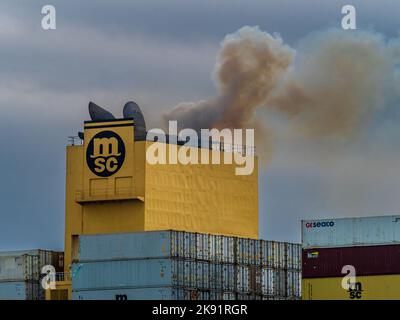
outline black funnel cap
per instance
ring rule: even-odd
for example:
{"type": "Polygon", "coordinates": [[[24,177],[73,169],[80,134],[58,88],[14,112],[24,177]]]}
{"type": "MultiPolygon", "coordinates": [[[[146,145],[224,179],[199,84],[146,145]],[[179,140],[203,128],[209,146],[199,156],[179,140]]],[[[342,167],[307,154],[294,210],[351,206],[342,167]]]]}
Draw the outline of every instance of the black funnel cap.
{"type": "Polygon", "coordinates": [[[88,107],[90,116],[93,121],[94,121],[112,120],[116,118],[108,111],[92,102],[89,102],[89,106],[88,107]]]}

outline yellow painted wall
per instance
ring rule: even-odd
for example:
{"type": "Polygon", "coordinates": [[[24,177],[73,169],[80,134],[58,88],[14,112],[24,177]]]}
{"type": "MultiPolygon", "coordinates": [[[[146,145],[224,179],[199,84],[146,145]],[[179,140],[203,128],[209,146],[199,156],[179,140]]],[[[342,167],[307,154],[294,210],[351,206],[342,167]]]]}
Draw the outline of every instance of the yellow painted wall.
{"type": "Polygon", "coordinates": [[[123,119],[109,122],[86,122],[84,132],[85,138],[83,146],[67,146],[66,208],[65,239],[65,272],[68,272],[72,260],[73,242],[74,235],[87,234],[144,231],[170,229],[254,238],[258,238],[258,164],[256,158],[254,172],[248,176],[235,175],[236,164],[224,165],[201,164],[197,165],[161,164],[152,165],[146,162],[146,151],[154,142],[134,141],[132,120],[123,119]],[[109,177],[100,177],[90,170],[87,163],[87,149],[90,141],[103,131],[112,131],[122,138],[126,149],[125,159],[121,168],[109,177]]]}
{"type": "Polygon", "coordinates": [[[302,296],[303,300],[400,300],[400,275],[381,275],[377,276],[368,276],[356,277],[356,282],[360,282],[362,291],[360,292],[353,292],[353,296],[357,295],[361,298],[354,297],[351,299],[349,291],[342,288],[341,283],[343,278],[326,278],[304,279],[302,281],[302,296]]]}
{"type": "Polygon", "coordinates": [[[144,191],[144,143],[133,143],[133,121],[121,120],[123,121],[85,123],[85,138],[83,146],[67,146],[67,155],[66,196],[65,233],[65,272],[69,272],[69,268],[72,261],[73,239],[74,235],[144,231],[144,205],[143,201],[144,191]],[[125,147],[125,157],[122,167],[114,174],[109,177],[99,177],[89,169],[86,159],[86,151],[88,144],[95,135],[103,131],[114,131],[123,139],[125,147]],[[111,126],[130,124],[130,126],[113,127],[111,126]],[[137,144],[139,152],[134,152],[137,144]]]}
{"type": "Polygon", "coordinates": [[[83,154],[83,146],[68,146],[66,150],[66,193],[65,216],[65,238],[64,261],[64,271],[69,273],[69,266],[71,262],[71,239],[72,235],[77,235],[82,234],[83,212],[83,207],[75,201],[75,197],[76,191],[82,189],[83,154]]]}
{"type": "Polygon", "coordinates": [[[61,282],[57,282],[57,286],[56,289],[46,289],[45,292],[45,300],[72,300],[72,286],[71,281],[59,281],[61,282]]]}
{"type": "MultiPolygon", "coordinates": [[[[236,164],[174,164],[160,164],[152,165],[146,162],[145,219],[146,230],[157,230],[174,229],[194,232],[218,234],[254,238],[258,238],[258,165],[256,161],[253,173],[249,175],[235,175],[236,164]]],[[[167,147],[167,160],[170,155],[167,147]]],[[[189,148],[195,151],[200,150],[196,148],[189,148]]],[[[213,156],[210,151],[209,160],[213,156]]],[[[153,142],[147,142],[148,147],[153,142]]]]}

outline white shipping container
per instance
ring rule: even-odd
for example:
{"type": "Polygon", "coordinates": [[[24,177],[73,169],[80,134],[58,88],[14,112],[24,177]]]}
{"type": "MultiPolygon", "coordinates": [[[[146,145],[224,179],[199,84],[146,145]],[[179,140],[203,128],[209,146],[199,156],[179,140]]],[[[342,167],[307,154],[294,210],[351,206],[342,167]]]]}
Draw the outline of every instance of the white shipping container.
{"type": "Polygon", "coordinates": [[[12,251],[0,252],[0,281],[16,281],[39,280],[41,272],[43,266],[48,265],[53,265],[58,272],[63,266],[63,257],[62,253],[45,250],[19,250],[17,251],[12,251]]]}
{"type": "Polygon", "coordinates": [[[122,259],[165,258],[171,257],[188,260],[199,260],[217,263],[231,263],[243,265],[255,265],[269,267],[289,269],[300,269],[301,246],[298,244],[233,237],[177,231],[153,231],[145,232],[112,234],[80,235],[79,246],[79,257],[75,260],[80,262],[99,261],[122,259]]]}
{"type": "Polygon", "coordinates": [[[8,255],[0,256],[0,281],[22,281],[34,279],[39,279],[39,261],[38,256],[34,255],[24,254],[22,255],[8,255]]]}
{"type": "Polygon", "coordinates": [[[345,247],[376,245],[383,245],[400,244],[400,215],[393,215],[391,216],[382,216],[370,217],[350,218],[307,220],[302,220],[302,242],[303,248],[345,247]]]}
{"type": "Polygon", "coordinates": [[[74,292],[112,290],[128,288],[163,287],[183,288],[195,292],[205,291],[222,293],[231,292],[247,294],[260,299],[278,296],[292,298],[300,297],[300,271],[269,268],[263,268],[259,266],[226,264],[192,260],[168,259],[121,260],[92,262],[72,264],[72,286],[74,292]]]}

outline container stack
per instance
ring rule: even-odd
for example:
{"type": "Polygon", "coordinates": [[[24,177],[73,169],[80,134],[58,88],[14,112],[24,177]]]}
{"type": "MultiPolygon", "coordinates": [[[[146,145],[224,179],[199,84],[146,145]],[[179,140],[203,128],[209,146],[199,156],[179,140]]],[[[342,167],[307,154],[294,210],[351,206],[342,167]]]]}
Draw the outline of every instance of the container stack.
{"type": "Polygon", "coordinates": [[[302,275],[302,282],[303,300],[340,299],[356,300],[363,299],[400,299],[400,216],[382,216],[380,217],[350,218],[306,221],[302,221],[302,241],[303,247],[302,258],[303,262],[302,275]],[[354,271],[355,275],[348,273],[354,271]]]}
{"type": "Polygon", "coordinates": [[[43,250],[28,250],[26,251],[16,251],[0,252],[0,300],[40,300],[44,299],[44,291],[41,285],[41,271],[43,266],[48,265],[55,266],[56,272],[60,272],[63,268],[63,253],[43,250]]]}
{"type": "Polygon", "coordinates": [[[300,299],[301,246],[296,244],[175,231],[155,231],[151,232],[80,236],[78,256],[72,267],[72,277],[73,299],[80,300],[98,299],[102,300],[165,299],[194,300],[198,299],[207,300],[221,299],[225,300],[240,299],[300,299]]]}

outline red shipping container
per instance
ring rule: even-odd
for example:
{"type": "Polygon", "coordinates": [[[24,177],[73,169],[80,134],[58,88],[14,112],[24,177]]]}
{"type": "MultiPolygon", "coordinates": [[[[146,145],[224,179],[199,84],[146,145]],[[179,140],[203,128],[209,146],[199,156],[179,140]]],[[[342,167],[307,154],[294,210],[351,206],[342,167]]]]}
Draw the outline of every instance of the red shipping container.
{"type": "Polygon", "coordinates": [[[343,266],[350,265],[355,266],[356,276],[379,275],[400,274],[400,245],[385,245],[381,246],[345,247],[337,248],[303,249],[302,254],[302,278],[343,277],[342,271],[343,266]]]}

